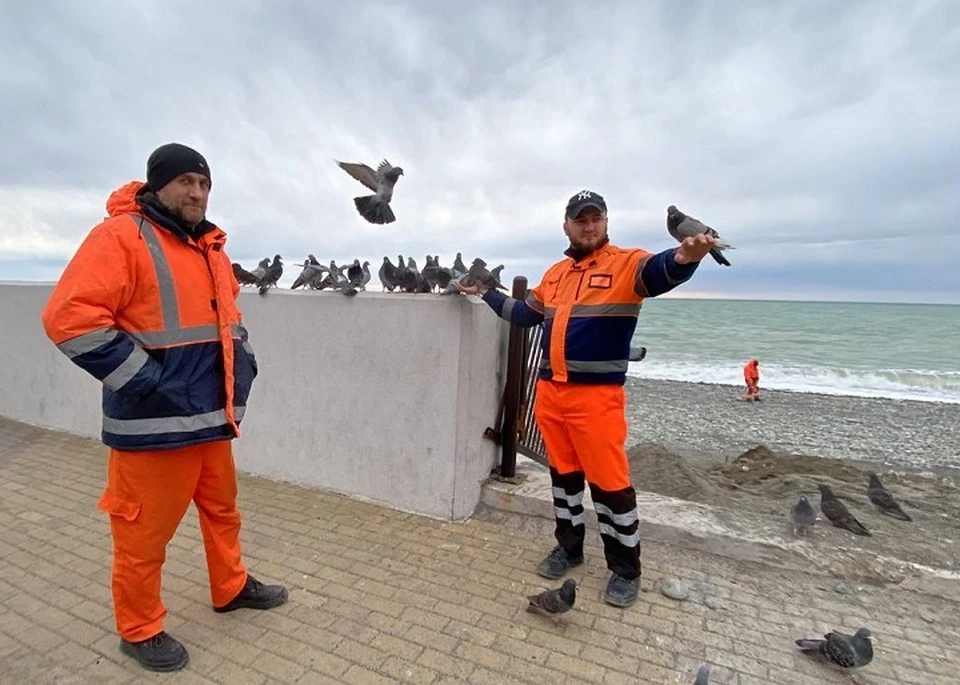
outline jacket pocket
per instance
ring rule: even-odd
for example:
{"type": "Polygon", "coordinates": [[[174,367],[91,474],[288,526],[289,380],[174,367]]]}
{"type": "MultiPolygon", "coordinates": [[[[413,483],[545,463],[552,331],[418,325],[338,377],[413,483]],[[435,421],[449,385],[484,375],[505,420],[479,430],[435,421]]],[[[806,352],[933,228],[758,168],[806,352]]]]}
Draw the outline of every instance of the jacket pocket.
{"type": "Polygon", "coordinates": [[[109,490],[105,490],[97,504],[98,509],[110,515],[119,517],[126,521],[131,522],[137,519],[141,510],[141,503],[126,500],[109,490]]]}

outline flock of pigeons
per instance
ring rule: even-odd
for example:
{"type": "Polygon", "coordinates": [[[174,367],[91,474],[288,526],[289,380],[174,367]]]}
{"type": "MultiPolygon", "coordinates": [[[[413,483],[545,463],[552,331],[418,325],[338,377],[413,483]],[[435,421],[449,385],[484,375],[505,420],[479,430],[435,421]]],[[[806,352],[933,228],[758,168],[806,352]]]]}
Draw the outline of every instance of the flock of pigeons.
{"type": "MultiPolygon", "coordinates": [[[[845,529],[862,536],[872,536],[869,531],[849,510],[844,503],[837,499],[829,486],[822,484],[817,484],[821,494],[820,508],[824,515],[834,526],[845,529]]],[[[876,473],[870,472],[867,493],[869,499],[882,514],[908,522],[913,520],[902,508],[889,491],[883,486],[876,473]]],[[[801,494],[790,510],[790,518],[795,534],[806,534],[817,520],[817,514],[806,495],[801,494]]]]}
{"type": "MultiPolygon", "coordinates": [[[[821,638],[801,638],[794,641],[802,652],[830,663],[844,670],[864,667],[873,660],[873,649],[870,629],[861,627],[853,635],[835,631],[828,632],[821,638]]],[[[527,611],[552,618],[556,624],[563,623],[562,615],[571,610],[575,604],[577,588],[576,580],[568,579],[559,587],[528,596],[527,611]]],[[[871,535],[867,528],[854,517],[843,503],[836,498],[828,485],[818,484],[821,495],[820,508],[826,517],[834,526],[846,529],[858,535],[871,535]]],[[[868,498],[883,514],[908,522],[913,520],[883,485],[876,473],[870,472],[867,490],[868,498]]],[[[797,502],[790,508],[790,518],[795,534],[806,534],[817,520],[817,512],[805,494],[801,494],[797,502]]],[[[709,685],[710,664],[703,664],[697,674],[693,685],[709,685]]]]}
{"type": "MultiPolygon", "coordinates": [[[[469,268],[463,263],[462,253],[458,252],[452,266],[440,266],[438,255],[426,255],[422,271],[414,258],[398,255],[397,265],[393,264],[388,256],[384,256],[378,272],[378,277],[384,291],[392,292],[453,294],[457,291],[455,283],[467,286],[482,284],[489,288],[507,289],[500,280],[503,263],[489,270],[484,259],[475,258],[469,268]]],[[[327,265],[321,264],[313,254],[309,254],[304,262],[295,264],[302,269],[290,289],[304,288],[314,290],[332,289],[350,297],[365,289],[371,280],[370,262],[354,259],[351,264],[338,265],[334,259],[327,265]]],[[[241,286],[250,285],[258,287],[261,294],[276,286],[283,273],[282,257],[278,254],[273,259],[263,258],[255,269],[248,271],[235,261],[232,265],[234,274],[241,286]]]]}

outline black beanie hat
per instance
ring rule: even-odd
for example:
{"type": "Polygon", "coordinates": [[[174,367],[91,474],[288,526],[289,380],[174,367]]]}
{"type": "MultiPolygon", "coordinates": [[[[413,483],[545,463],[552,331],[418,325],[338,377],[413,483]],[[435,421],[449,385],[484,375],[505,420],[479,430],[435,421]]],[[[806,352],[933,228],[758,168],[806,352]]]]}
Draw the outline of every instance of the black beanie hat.
{"type": "Polygon", "coordinates": [[[168,143],[154,150],[149,157],[147,163],[147,185],[150,190],[157,191],[182,173],[192,172],[202,174],[212,181],[208,164],[202,155],[190,147],[177,143],[168,143]]]}

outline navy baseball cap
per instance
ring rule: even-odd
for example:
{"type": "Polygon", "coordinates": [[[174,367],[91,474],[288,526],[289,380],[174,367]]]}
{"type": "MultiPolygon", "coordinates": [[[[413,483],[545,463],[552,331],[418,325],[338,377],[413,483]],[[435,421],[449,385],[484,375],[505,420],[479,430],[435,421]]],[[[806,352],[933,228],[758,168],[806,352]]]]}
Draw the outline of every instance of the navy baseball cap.
{"type": "Polygon", "coordinates": [[[593,207],[606,214],[607,210],[607,206],[603,197],[597,193],[589,190],[583,190],[570,198],[566,207],[566,218],[577,218],[581,212],[588,207],[593,207]]]}

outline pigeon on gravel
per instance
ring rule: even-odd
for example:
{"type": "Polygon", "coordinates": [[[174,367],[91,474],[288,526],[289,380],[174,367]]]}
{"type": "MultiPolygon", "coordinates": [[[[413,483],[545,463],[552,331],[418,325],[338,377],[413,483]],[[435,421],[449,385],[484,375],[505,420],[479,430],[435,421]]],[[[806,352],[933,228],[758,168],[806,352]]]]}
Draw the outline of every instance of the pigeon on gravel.
{"type": "Polygon", "coordinates": [[[832,491],[827,485],[819,484],[818,487],[821,494],[821,501],[820,508],[823,513],[831,522],[834,526],[847,529],[858,535],[867,536],[871,536],[871,533],[853,516],[842,502],[836,499],[832,491]]]}
{"type": "Polygon", "coordinates": [[[720,264],[726,266],[731,265],[723,254],[723,250],[735,248],[721,239],[717,231],[693,217],[683,213],[674,205],[670,205],[667,209],[667,225],[668,231],[678,242],[682,242],[685,238],[705,233],[717,240],[716,246],[710,251],[711,256],[720,264]]]}
{"type": "Polygon", "coordinates": [[[815,524],[816,518],[816,514],[806,495],[801,494],[796,503],[790,508],[790,519],[793,526],[794,534],[806,534],[810,528],[815,524]]]}
{"type": "Polygon", "coordinates": [[[527,598],[529,602],[526,611],[550,617],[557,623],[563,622],[560,616],[573,608],[576,597],[576,580],[568,579],[558,588],[544,591],[538,594],[530,595],[527,598]]]}
{"type": "Polygon", "coordinates": [[[868,497],[873,504],[878,507],[883,514],[905,521],[912,521],[912,519],[901,507],[886,488],[881,483],[876,473],[870,471],[869,476],[868,497]]]}
{"type": "Polygon", "coordinates": [[[708,664],[703,664],[699,669],[695,680],[693,685],[709,685],[709,681],[710,667],[708,664]]]}
{"type": "Polygon", "coordinates": [[[355,197],[354,202],[359,214],[370,223],[377,224],[388,224],[397,220],[390,206],[395,185],[399,178],[404,172],[401,167],[391,165],[385,158],[375,171],[365,164],[342,162],[337,161],[337,165],[376,194],[371,195],[355,197]]]}
{"type": "Polygon", "coordinates": [[[850,635],[835,631],[829,632],[824,635],[824,639],[800,639],[794,640],[803,653],[821,658],[839,667],[843,670],[864,667],[873,660],[873,650],[870,631],[866,628],[859,628],[854,635],[850,635]]]}

